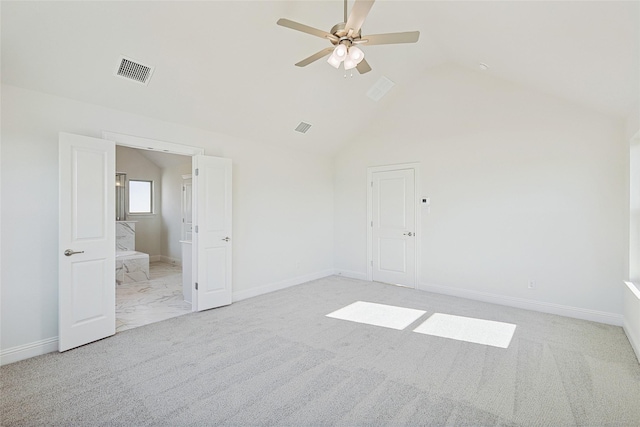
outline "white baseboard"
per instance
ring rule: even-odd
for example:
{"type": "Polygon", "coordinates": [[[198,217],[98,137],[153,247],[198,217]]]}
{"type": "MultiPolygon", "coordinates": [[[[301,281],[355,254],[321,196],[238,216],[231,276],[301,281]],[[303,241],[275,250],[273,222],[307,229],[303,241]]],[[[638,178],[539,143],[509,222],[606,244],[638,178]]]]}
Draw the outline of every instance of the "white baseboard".
{"type": "Polygon", "coordinates": [[[58,351],[58,337],[54,337],[10,348],[0,352],[0,366],[5,365],[33,357],[56,351],[58,351]]]}
{"type": "Polygon", "coordinates": [[[640,363],[640,340],[638,334],[633,331],[628,323],[625,318],[623,326],[626,335],[635,353],[639,363],[640,363]]]}
{"type": "Polygon", "coordinates": [[[293,286],[305,283],[314,280],[334,275],[334,269],[329,269],[296,277],[273,283],[260,286],[246,290],[234,292],[232,298],[234,302],[250,298],[271,292],[284,289],[293,286]]]}
{"type": "Polygon", "coordinates": [[[353,271],[337,269],[334,272],[335,275],[350,278],[362,280],[367,280],[367,277],[366,273],[357,272],[353,271]]]}
{"type": "Polygon", "coordinates": [[[618,314],[563,305],[495,294],[437,285],[430,285],[422,283],[418,286],[418,289],[431,292],[459,297],[507,306],[563,316],[619,326],[623,326],[623,316],[618,314]]]}
{"type": "Polygon", "coordinates": [[[162,262],[180,266],[182,265],[182,260],[177,258],[174,258],[162,255],[155,255],[157,256],[150,257],[150,262],[155,261],[160,261],[162,262]],[[158,258],[156,260],[155,257],[156,257],[158,258]],[[153,257],[154,259],[152,260],[153,257]]]}

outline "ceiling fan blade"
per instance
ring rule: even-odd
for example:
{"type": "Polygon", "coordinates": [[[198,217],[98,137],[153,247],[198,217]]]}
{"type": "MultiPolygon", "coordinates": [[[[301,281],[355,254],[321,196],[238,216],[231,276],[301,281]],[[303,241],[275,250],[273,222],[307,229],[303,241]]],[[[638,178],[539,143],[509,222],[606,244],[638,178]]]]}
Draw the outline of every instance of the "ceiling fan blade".
{"type": "Polygon", "coordinates": [[[367,61],[363,59],[356,67],[356,68],[360,74],[364,74],[372,70],[370,66],[367,61]]]}
{"type": "Polygon", "coordinates": [[[366,46],[373,45],[391,44],[410,43],[414,43],[418,41],[420,35],[419,31],[415,31],[411,32],[389,33],[373,35],[368,35],[361,38],[361,43],[368,45],[366,46]]]}
{"type": "Polygon", "coordinates": [[[375,0],[355,0],[354,4],[345,26],[345,31],[353,30],[353,34],[357,35],[361,28],[375,0]]]}
{"type": "Polygon", "coordinates": [[[296,66],[303,67],[319,59],[331,53],[334,49],[334,47],[330,47],[322,50],[299,62],[295,64],[296,66]]]}
{"type": "Polygon", "coordinates": [[[320,37],[329,39],[333,40],[333,39],[337,40],[337,38],[331,34],[327,32],[293,21],[283,18],[282,18],[277,21],[278,25],[299,31],[320,37]]]}

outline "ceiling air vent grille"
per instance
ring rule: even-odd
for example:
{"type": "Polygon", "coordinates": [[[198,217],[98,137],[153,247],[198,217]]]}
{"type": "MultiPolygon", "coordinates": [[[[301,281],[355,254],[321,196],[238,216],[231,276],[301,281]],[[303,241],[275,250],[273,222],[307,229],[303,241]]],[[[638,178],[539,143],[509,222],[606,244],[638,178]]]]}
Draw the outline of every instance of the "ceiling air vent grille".
{"type": "Polygon", "coordinates": [[[304,122],[300,122],[298,126],[295,129],[295,131],[299,132],[304,134],[305,133],[308,131],[311,126],[312,125],[304,122]]]}
{"type": "Polygon", "coordinates": [[[382,76],[370,89],[367,93],[367,96],[371,99],[375,101],[379,101],[395,84],[394,82],[384,76],[382,76]]]}
{"type": "Polygon", "coordinates": [[[120,56],[119,63],[115,75],[119,77],[134,81],[141,84],[146,85],[148,84],[154,69],[154,66],[145,65],[128,57],[120,56]]]}

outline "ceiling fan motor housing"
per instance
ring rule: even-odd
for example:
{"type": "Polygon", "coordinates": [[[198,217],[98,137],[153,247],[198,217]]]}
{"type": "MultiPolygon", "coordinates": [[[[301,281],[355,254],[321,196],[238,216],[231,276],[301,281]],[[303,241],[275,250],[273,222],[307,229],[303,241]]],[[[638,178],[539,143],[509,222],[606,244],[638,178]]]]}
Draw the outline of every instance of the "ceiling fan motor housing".
{"type": "Polygon", "coordinates": [[[346,23],[338,23],[331,28],[330,33],[334,35],[337,39],[329,39],[333,45],[343,44],[346,42],[348,48],[356,41],[361,38],[361,30],[358,30],[357,34],[349,34],[349,32],[345,31],[346,23]]]}

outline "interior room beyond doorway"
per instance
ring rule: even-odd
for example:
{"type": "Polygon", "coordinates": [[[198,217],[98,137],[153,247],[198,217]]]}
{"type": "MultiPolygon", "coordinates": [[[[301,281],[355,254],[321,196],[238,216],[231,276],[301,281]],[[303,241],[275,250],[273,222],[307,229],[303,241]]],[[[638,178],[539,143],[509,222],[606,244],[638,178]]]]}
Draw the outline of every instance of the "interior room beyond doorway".
{"type": "Polygon", "coordinates": [[[190,272],[191,266],[190,246],[183,224],[191,220],[185,216],[184,202],[192,198],[185,198],[184,193],[187,189],[185,179],[190,177],[192,166],[192,157],[120,146],[116,146],[116,219],[116,285],[116,331],[118,332],[191,312],[191,296],[189,284],[182,283],[187,279],[183,274],[183,263],[190,272]]]}

